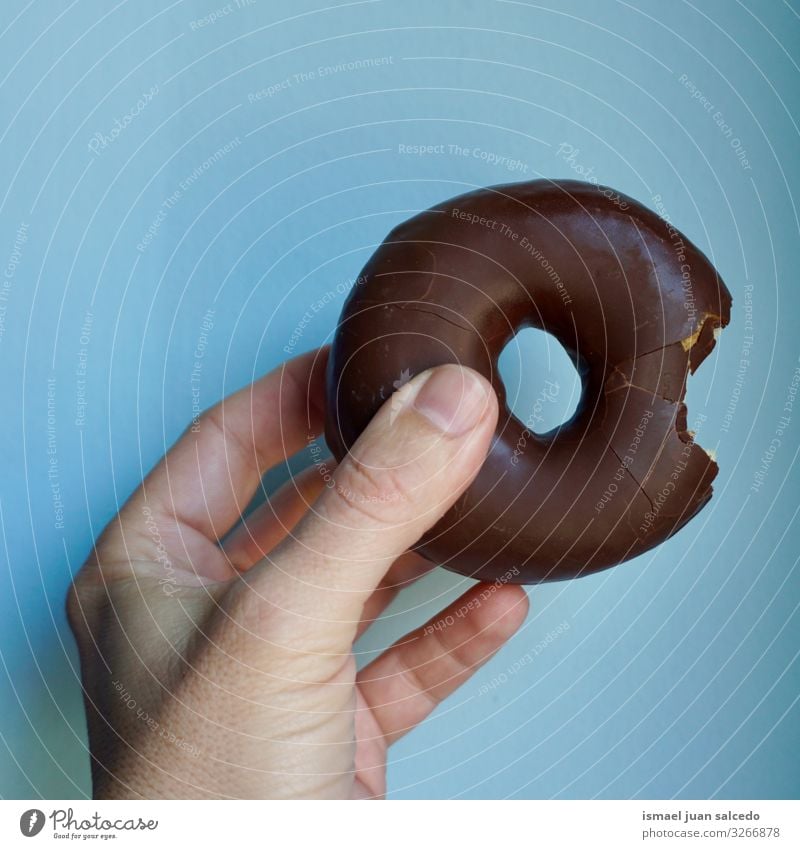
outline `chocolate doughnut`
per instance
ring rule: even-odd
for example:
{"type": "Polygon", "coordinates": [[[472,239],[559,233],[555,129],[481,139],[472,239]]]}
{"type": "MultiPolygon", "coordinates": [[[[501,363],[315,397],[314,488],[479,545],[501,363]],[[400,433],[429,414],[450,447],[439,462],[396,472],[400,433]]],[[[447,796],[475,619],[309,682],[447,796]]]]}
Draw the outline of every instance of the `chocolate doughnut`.
{"type": "Polygon", "coordinates": [[[459,363],[474,368],[492,382],[501,406],[493,445],[476,479],[448,512],[419,542],[415,550],[449,569],[480,580],[532,583],[570,578],[608,568],[649,550],[679,530],[709,501],[718,468],[713,458],[695,443],[683,401],[687,378],[705,360],[730,317],[731,296],[710,261],[677,229],[633,199],[602,186],[575,181],[538,180],[479,189],[444,202],[396,226],[372,256],[348,296],[335,335],[328,366],[326,439],[337,460],[343,457],[380,406],[404,380],[441,363],[459,363]],[[548,433],[538,434],[510,412],[497,366],[499,354],[520,328],[537,327],[554,335],[570,355],[582,380],[581,402],[572,418],[548,433]]]}

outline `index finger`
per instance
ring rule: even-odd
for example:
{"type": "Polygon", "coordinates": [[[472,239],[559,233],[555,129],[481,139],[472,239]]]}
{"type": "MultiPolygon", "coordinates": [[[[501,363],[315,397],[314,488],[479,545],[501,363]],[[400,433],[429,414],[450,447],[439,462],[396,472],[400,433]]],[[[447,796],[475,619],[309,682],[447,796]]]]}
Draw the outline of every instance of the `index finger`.
{"type": "Polygon", "coordinates": [[[145,504],[157,518],[190,527],[216,543],[233,526],[253,497],[264,473],[270,468],[302,448],[323,429],[324,376],[328,350],[325,346],[284,363],[260,379],[229,396],[207,411],[188,429],[162,460],[147,476],[130,501],[140,507],[145,504]]]}

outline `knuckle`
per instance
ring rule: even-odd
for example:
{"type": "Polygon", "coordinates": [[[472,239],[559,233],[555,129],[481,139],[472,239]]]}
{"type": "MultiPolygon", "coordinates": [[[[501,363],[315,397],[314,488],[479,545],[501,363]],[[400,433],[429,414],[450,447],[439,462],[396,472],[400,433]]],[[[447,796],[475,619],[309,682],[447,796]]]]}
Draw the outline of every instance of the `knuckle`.
{"type": "Polygon", "coordinates": [[[223,401],[205,410],[197,421],[193,423],[187,428],[187,432],[196,437],[205,428],[210,427],[225,446],[225,451],[238,453],[247,463],[254,462],[262,469],[266,461],[257,448],[257,440],[253,438],[249,440],[234,428],[227,426],[225,419],[225,409],[223,401]]]}
{"type": "Polygon", "coordinates": [[[82,567],[74,577],[66,592],[65,605],[66,615],[69,626],[75,636],[79,637],[86,633],[89,621],[96,607],[96,582],[89,577],[86,567],[82,567]]]}
{"type": "Polygon", "coordinates": [[[428,704],[430,709],[437,707],[440,701],[436,694],[436,682],[428,680],[428,676],[425,674],[426,670],[421,666],[409,663],[407,658],[401,656],[399,659],[399,674],[406,682],[413,694],[418,697],[423,697],[428,704]]]}
{"type": "Polygon", "coordinates": [[[78,629],[81,617],[81,611],[82,607],[78,589],[74,580],[68,588],[65,600],[65,605],[67,620],[72,632],[76,633],[78,629]]]}
{"type": "Polygon", "coordinates": [[[352,457],[338,471],[331,492],[338,509],[345,515],[351,515],[357,519],[367,519],[370,523],[382,525],[395,524],[407,510],[407,506],[411,501],[411,494],[402,475],[392,468],[376,469],[352,457]]]}

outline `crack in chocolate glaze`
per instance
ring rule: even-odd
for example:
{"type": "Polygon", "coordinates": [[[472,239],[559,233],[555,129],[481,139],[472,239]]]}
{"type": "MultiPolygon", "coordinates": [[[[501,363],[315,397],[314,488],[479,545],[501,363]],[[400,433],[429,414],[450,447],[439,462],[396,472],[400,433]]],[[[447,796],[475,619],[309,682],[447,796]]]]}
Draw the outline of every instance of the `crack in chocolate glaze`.
{"type": "Polygon", "coordinates": [[[605,394],[608,395],[618,392],[622,390],[631,388],[640,390],[644,392],[651,393],[654,397],[658,397],[665,401],[672,402],[677,401],[675,399],[646,387],[627,381],[624,374],[614,367],[612,371],[619,376],[622,381],[618,386],[606,390],[605,394]]]}
{"type": "Polygon", "coordinates": [[[642,483],[632,474],[630,470],[625,464],[622,457],[621,458],[610,443],[608,445],[609,450],[614,454],[620,464],[620,466],[636,485],[642,494],[647,500],[650,505],[651,511],[654,507],[653,501],[645,489],[642,483]]]}
{"type": "Polygon", "coordinates": [[[455,322],[432,310],[406,303],[398,303],[393,305],[394,308],[402,310],[414,311],[430,315],[443,321],[463,331],[477,335],[476,329],[471,327],[465,327],[455,322]]]}

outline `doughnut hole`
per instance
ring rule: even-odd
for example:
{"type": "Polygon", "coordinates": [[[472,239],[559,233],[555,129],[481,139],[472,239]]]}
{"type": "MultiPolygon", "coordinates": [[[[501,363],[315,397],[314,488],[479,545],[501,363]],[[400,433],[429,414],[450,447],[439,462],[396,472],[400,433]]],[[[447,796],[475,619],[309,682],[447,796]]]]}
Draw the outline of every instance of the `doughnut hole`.
{"type": "Polygon", "coordinates": [[[582,384],[580,376],[568,353],[553,335],[537,328],[526,328],[519,331],[503,349],[498,359],[499,374],[506,388],[508,408],[532,432],[541,435],[557,428],[572,418],[580,402],[582,394],[582,384]]]}

